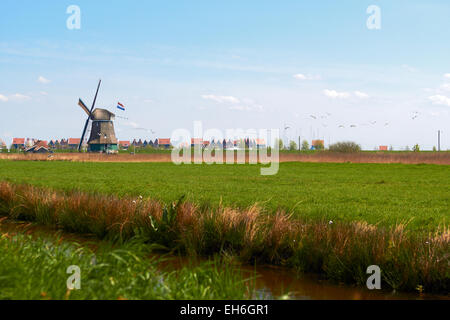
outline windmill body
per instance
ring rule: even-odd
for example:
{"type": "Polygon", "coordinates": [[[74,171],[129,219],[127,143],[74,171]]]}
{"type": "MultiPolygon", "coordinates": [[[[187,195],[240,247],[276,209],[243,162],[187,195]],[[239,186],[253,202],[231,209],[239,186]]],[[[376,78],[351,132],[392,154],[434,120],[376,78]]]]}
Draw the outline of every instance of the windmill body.
{"type": "Polygon", "coordinates": [[[91,114],[92,123],[90,137],[88,141],[88,151],[93,152],[105,152],[109,153],[118,151],[118,141],[115,135],[114,126],[113,122],[115,115],[107,110],[103,109],[96,108],[91,114]]]}
{"type": "Polygon", "coordinates": [[[88,151],[91,152],[118,153],[118,142],[115,134],[113,120],[114,122],[115,114],[105,109],[97,108],[94,109],[96,99],[101,81],[99,83],[94,101],[90,110],[88,109],[81,99],[79,99],[79,106],[88,114],[88,118],[84,127],[79,147],[80,151],[89,122],[92,121],[92,124],[90,133],[90,137],[88,141],[88,151]]]}

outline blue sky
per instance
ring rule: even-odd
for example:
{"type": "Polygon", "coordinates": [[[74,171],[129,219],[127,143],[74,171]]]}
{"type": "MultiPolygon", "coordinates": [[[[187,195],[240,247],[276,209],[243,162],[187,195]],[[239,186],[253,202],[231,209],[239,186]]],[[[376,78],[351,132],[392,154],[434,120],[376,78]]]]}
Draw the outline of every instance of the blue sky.
{"type": "Polygon", "coordinates": [[[281,1],[61,1],[18,1],[2,0],[0,27],[0,138],[9,143],[13,137],[33,137],[45,139],[80,136],[85,115],[77,105],[79,96],[90,106],[99,77],[103,81],[96,106],[107,108],[124,118],[117,118],[115,123],[118,139],[169,137],[176,128],[192,129],[194,120],[202,120],[204,128],[279,128],[286,137],[297,140],[298,134],[303,139],[324,138],[326,143],[344,140],[355,140],[368,150],[380,145],[391,145],[398,149],[418,143],[428,150],[436,144],[436,132],[443,129],[442,146],[450,149],[450,1],[281,1]],[[70,30],[65,26],[69,15],[65,11],[70,4],[81,8],[81,30],[70,30]],[[381,30],[369,30],[366,25],[368,5],[377,5],[381,11],[381,30]],[[126,106],[125,113],[115,108],[118,100],[126,106]]]}

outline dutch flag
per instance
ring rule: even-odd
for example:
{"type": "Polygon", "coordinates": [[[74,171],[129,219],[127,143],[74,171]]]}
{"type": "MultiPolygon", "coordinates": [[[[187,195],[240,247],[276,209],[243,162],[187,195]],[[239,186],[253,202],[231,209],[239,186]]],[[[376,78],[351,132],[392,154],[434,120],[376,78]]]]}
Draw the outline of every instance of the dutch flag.
{"type": "Polygon", "coordinates": [[[117,107],[117,108],[121,110],[125,111],[125,107],[123,105],[123,103],[122,105],[119,101],[117,107]]]}

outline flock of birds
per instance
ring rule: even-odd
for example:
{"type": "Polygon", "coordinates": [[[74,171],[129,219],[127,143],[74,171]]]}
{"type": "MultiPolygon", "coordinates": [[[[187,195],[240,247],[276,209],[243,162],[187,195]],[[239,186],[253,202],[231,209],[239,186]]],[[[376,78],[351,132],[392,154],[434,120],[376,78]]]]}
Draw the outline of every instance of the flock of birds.
{"type": "MultiPolygon", "coordinates": [[[[323,115],[316,115],[310,114],[309,117],[304,119],[308,119],[310,118],[314,120],[326,119],[332,115],[328,112],[323,115]]],[[[363,123],[359,124],[359,126],[375,125],[378,123],[375,119],[374,121],[370,121],[367,123],[363,123]]],[[[416,111],[411,115],[411,119],[414,120],[418,118],[420,113],[416,111]]],[[[354,128],[358,127],[358,125],[356,124],[351,124],[347,126],[350,128],[354,128]]],[[[347,125],[341,124],[337,124],[338,128],[345,128],[346,126],[347,125]]],[[[290,125],[285,125],[284,128],[285,131],[291,129],[290,125]]],[[[385,120],[384,125],[386,127],[390,125],[390,121],[386,121],[385,120]]],[[[323,123],[321,123],[323,127],[328,127],[328,124],[321,122],[323,123]]]]}

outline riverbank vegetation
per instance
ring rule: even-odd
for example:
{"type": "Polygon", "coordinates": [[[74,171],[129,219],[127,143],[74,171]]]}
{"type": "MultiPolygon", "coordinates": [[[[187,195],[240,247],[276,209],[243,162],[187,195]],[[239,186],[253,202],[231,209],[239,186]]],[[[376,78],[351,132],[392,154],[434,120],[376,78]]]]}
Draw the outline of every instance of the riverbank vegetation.
{"type": "Polygon", "coordinates": [[[86,244],[64,241],[21,234],[6,234],[0,236],[0,299],[26,300],[31,299],[35,300],[98,299],[120,300],[131,299],[178,299],[264,299],[264,295],[257,295],[254,289],[254,279],[243,275],[238,268],[224,267],[224,262],[218,258],[173,270],[163,270],[160,266],[164,261],[163,257],[150,256],[153,247],[136,238],[124,244],[109,244],[104,242],[93,250],[86,244]],[[79,288],[75,287],[78,281],[74,276],[79,272],[79,288]],[[70,290],[67,285],[68,277],[73,277],[69,280],[70,290]]]}
{"type": "Polygon", "coordinates": [[[279,211],[274,214],[267,214],[256,204],[243,209],[235,209],[221,205],[214,207],[186,202],[181,199],[170,204],[155,200],[138,197],[124,197],[87,193],[78,191],[62,192],[26,185],[18,185],[4,182],[0,184],[0,214],[10,218],[37,222],[41,224],[57,226],[71,232],[95,235],[99,238],[123,242],[138,237],[148,244],[157,244],[171,251],[193,256],[211,256],[216,254],[237,256],[241,261],[251,263],[267,263],[295,268],[301,271],[319,273],[332,280],[354,284],[364,285],[367,278],[366,270],[369,265],[378,265],[382,269],[382,286],[405,291],[448,292],[450,285],[448,253],[450,234],[448,226],[443,225],[428,234],[408,231],[402,223],[385,227],[358,221],[307,220],[279,211]]]}

